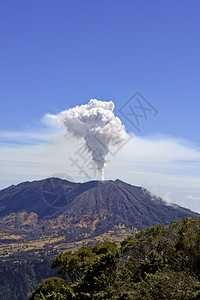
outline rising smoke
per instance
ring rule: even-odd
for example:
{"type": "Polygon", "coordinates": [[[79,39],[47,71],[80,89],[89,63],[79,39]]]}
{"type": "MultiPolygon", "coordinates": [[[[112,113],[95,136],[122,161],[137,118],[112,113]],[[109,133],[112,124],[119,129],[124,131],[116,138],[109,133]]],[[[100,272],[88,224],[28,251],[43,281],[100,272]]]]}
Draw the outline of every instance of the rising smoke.
{"type": "Polygon", "coordinates": [[[99,172],[100,180],[103,180],[104,176],[104,168],[106,161],[106,157],[112,147],[119,146],[122,144],[126,137],[126,134],[124,126],[118,117],[115,116],[113,112],[114,108],[114,104],[111,100],[110,102],[93,99],[91,99],[88,104],[83,105],[74,107],[64,111],[57,115],[49,115],[47,116],[56,119],[59,127],[65,127],[68,133],[70,133],[78,139],[82,139],[85,141],[85,145],[87,149],[91,154],[94,162],[99,172]]]}

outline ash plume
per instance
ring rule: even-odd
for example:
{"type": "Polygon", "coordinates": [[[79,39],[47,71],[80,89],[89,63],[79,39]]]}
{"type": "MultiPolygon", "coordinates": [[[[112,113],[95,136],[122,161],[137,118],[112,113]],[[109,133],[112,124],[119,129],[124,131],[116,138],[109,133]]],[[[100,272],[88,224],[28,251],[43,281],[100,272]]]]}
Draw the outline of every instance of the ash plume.
{"type": "Polygon", "coordinates": [[[95,164],[99,172],[100,180],[103,180],[104,172],[104,168],[106,161],[106,157],[112,147],[119,146],[122,144],[126,137],[126,134],[124,126],[118,117],[115,116],[113,112],[114,108],[114,103],[111,101],[102,101],[94,99],[91,99],[88,104],[83,105],[74,107],[64,111],[57,115],[49,115],[47,116],[57,120],[58,127],[65,127],[68,133],[72,134],[75,138],[84,140],[87,150],[91,153],[93,161],[95,164]]]}

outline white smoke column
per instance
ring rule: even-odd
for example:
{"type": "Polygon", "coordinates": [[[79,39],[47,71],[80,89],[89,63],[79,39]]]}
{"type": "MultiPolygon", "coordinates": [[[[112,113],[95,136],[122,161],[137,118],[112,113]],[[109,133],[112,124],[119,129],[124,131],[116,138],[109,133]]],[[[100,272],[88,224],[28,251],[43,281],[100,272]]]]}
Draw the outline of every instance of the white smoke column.
{"type": "Polygon", "coordinates": [[[104,174],[104,168],[106,161],[106,156],[111,148],[116,146],[120,146],[126,138],[126,134],[124,126],[118,117],[115,116],[113,112],[114,108],[114,103],[111,101],[102,101],[94,99],[91,99],[88,104],[74,107],[62,112],[57,115],[49,115],[47,116],[57,120],[59,127],[65,127],[68,133],[70,133],[75,137],[79,139],[83,138],[85,142],[85,145],[88,151],[92,154],[92,158],[99,172],[100,180],[103,180],[104,174]]]}

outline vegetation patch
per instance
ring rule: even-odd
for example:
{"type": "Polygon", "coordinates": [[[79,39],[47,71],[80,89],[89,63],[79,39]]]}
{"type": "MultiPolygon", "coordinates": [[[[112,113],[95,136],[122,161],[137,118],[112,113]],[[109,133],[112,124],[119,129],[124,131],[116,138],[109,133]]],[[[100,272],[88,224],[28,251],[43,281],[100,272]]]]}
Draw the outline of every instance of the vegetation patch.
{"type": "Polygon", "coordinates": [[[43,281],[37,287],[34,293],[30,296],[29,300],[59,299],[84,299],[111,299],[115,300],[130,299],[150,299],[154,300],[179,299],[200,299],[200,218],[194,219],[183,218],[182,221],[176,221],[165,227],[159,225],[151,227],[125,239],[119,248],[116,243],[108,242],[97,243],[96,245],[84,247],[73,253],[70,251],[59,255],[53,259],[52,266],[57,272],[58,276],[43,281]]]}

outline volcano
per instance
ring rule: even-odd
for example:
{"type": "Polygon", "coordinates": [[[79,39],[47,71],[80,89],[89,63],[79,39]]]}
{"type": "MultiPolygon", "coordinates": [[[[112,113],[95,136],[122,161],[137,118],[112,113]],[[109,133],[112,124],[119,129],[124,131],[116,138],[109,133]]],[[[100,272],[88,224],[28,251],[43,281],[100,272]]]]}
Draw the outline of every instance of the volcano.
{"type": "Polygon", "coordinates": [[[110,181],[93,181],[82,183],[71,182],[57,178],[50,178],[39,181],[25,182],[17,185],[13,185],[0,191],[0,258],[1,266],[0,270],[1,286],[0,299],[12,299],[27,300],[27,294],[32,292],[38,282],[47,277],[56,276],[51,267],[52,258],[62,252],[75,251],[81,247],[108,240],[118,244],[127,237],[142,229],[158,224],[165,225],[182,217],[200,217],[197,213],[174,204],[170,206],[160,198],[153,195],[144,188],[131,185],[120,180],[110,181]],[[10,294],[7,293],[8,281],[10,288],[10,294]]]}
{"type": "Polygon", "coordinates": [[[141,230],[151,226],[160,224],[164,226],[175,220],[181,219],[183,217],[198,217],[199,214],[187,209],[174,204],[169,204],[142,187],[131,185],[118,179],[114,181],[110,180],[106,181],[91,181],[83,183],[77,183],[57,178],[48,178],[40,181],[26,182],[12,186],[0,191],[0,231],[4,230],[11,234],[17,234],[27,238],[40,238],[41,235],[50,234],[51,236],[60,235],[68,242],[72,242],[89,237],[94,237],[109,231],[116,226],[122,225],[128,228],[134,228],[141,230]],[[8,227],[4,226],[7,222],[8,227]]]}

